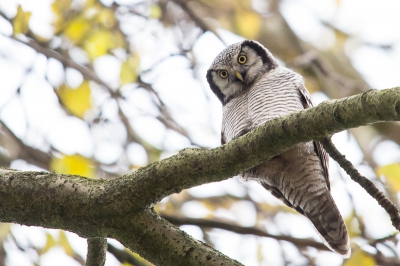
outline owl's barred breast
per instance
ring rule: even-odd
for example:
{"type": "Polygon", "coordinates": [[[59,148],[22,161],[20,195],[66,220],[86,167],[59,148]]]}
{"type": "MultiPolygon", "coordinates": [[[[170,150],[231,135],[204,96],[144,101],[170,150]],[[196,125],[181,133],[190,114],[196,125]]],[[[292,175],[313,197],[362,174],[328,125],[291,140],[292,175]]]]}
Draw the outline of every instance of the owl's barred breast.
{"type": "Polygon", "coordinates": [[[244,92],[236,97],[232,98],[223,108],[222,134],[227,142],[248,132],[253,129],[274,118],[304,109],[301,101],[301,97],[297,85],[302,82],[302,77],[286,68],[279,67],[265,74],[257,80],[249,90],[244,92]]]}

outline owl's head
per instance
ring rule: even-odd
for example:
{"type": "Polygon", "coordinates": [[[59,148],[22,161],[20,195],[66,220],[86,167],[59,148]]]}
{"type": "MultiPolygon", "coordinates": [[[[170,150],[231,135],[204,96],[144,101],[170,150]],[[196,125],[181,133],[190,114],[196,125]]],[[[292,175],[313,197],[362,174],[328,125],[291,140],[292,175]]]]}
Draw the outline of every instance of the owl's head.
{"type": "Polygon", "coordinates": [[[233,44],[224,49],[214,60],[207,73],[207,80],[212,90],[223,104],[225,104],[236,95],[250,88],[253,83],[260,77],[267,72],[279,66],[272,55],[263,45],[256,41],[246,40],[245,41],[233,44]]]}

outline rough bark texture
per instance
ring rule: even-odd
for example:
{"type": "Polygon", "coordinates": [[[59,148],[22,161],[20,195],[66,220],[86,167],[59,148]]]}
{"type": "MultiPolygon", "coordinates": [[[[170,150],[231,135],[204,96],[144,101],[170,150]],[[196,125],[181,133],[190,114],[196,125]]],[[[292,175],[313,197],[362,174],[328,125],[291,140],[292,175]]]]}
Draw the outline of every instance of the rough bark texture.
{"type": "Polygon", "coordinates": [[[89,238],[87,239],[88,247],[88,251],[87,255],[86,266],[104,266],[106,259],[107,244],[107,240],[104,238],[100,237],[96,237],[94,238],[89,238]]]}
{"type": "Polygon", "coordinates": [[[320,140],[342,130],[378,122],[400,120],[400,87],[381,91],[372,90],[352,97],[324,102],[315,108],[305,110],[272,120],[253,131],[223,146],[213,149],[186,149],[174,156],[150,165],[130,174],[111,180],[95,180],[81,177],[43,172],[22,172],[0,169],[0,221],[52,228],[58,228],[74,232],[84,237],[107,237],[114,238],[157,265],[239,265],[241,264],[221,254],[210,247],[192,238],[154,213],[151,206],[164,197],[187,188],[206,183],[221,181],[246,170],[299,143],[315,139],[320,140]]]}

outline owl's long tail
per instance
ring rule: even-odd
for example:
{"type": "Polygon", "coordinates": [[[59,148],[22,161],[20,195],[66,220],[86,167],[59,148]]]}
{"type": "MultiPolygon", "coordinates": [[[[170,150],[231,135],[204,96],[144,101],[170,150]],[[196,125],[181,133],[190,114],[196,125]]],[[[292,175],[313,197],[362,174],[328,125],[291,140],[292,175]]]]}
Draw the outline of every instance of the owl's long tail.
{"type": "Polygon", "coordinates": [[[324,193],[317,196],[312,200],[315,206],[311,207],[305,206],[304,210],[304,214],[313,224],[319,233],[321,237],[327,246],[334,251],[340,254],[345,258],[348,258],[350,255],[350,246],[349,239],[346,226],[332,197],[329,191],[327,189],[324,193]]]}
{"type": "Polygon", "coordinates": [[[346,226],[332,197],[329,190],[328,178],[325,177],[325,173],[321,166],[320,160],[315,153],[308,153],[303,151],[307,149],[307,144],[303,144],[286,152],[279,156],[277,156],[252,170],[252,172],[258,179],[260,183],[276,197],[308,218],[313,224],[319,233],[325,244],[332,250],[340,254],[345,258],[349,258],[351,250],[346,226]]]}
{"type": "MultiPolygon", "coordinates": [[[[311,186],[307,186],[306,191],[302,191],[300,194],[305,196],[301,197],[301,202],[297,201],[298,197],[294,198],[290,197],[289,201],[278,188],[270,186],[263,182],[259,182],[276,197],[281,200],[287,205],[295,209],[309,219],[315,227],[325,245],[333,251],[339,253],[345,258],[349,258],[351,252],[349,239],[346,226],[332,197],[327,187],[321,191],[321,187],[319,187],[317,183],[311,186]]],[[[292,195],[296,193],[289,193],[292,195]]]]}

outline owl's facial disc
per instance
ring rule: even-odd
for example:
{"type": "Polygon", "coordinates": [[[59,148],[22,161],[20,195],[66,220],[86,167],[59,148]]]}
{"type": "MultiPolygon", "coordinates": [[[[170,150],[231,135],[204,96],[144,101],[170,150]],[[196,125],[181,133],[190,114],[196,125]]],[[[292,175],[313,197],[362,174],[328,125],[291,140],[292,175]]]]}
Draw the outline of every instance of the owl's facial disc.
{"type": "Polygon", "coordinates": [[[221,52],[214,60],[207,73],[207,80],[212,90],[223,104],[225,104],[230,101],[230,99],[251,88],[256,81],[266,73],[278,66],[275,60],[269,51],[256,41],[247,40],[240,43],[236,43],[231,45],[221,52]]]}

